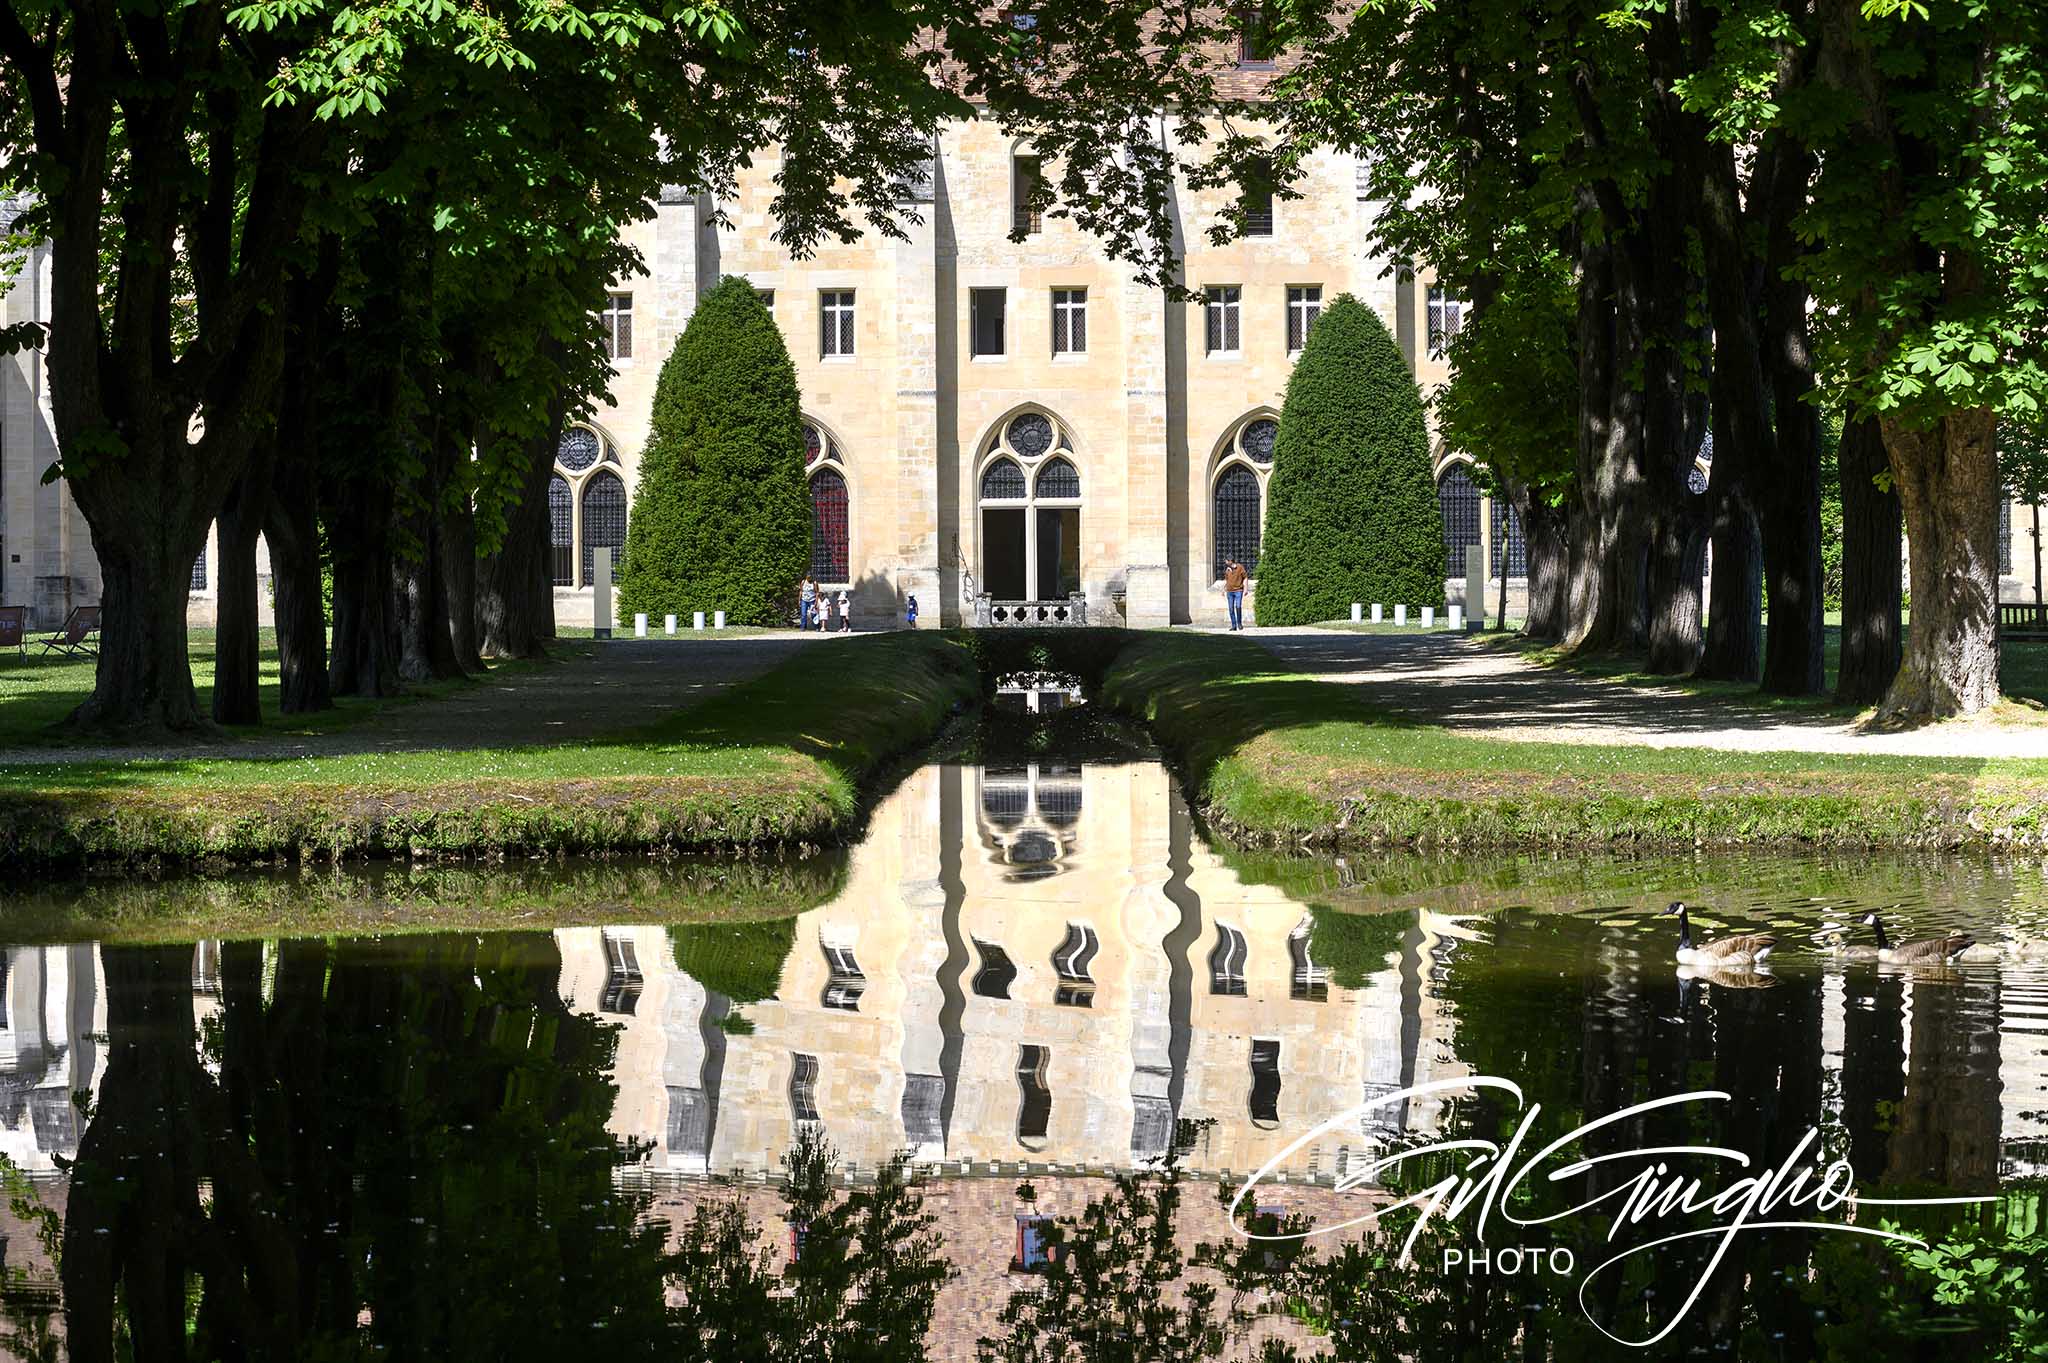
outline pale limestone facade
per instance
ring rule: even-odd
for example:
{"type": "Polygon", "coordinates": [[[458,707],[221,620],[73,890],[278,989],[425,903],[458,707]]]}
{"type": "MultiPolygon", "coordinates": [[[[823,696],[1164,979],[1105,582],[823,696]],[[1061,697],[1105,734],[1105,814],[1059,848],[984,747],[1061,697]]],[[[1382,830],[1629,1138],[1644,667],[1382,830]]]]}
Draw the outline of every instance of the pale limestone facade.
{"type": "MultiPolygon", "coordinates": [[[[1232,191],[1185,189],[1176,205],[1188,287],[1238,289],[1237,344],[1209,346],[1203,304],[1172,301],[1069,222],[1049,215],[1024,241],[1012,241],[1020,144],[986,121],[951,123],[938,138],[928,181],[906,191],[921,220],[901,242],[874,234],[797,260],[773,241],[774,152],[761,155],[729,203],[674,190],[629,236],[648,272],[614,286],[631,303],[632,355],[616,360],[610,397],[586,423],[617,462],[562,468],[560,536],[571,571],[557,575],[558,619],[571,625],[589,618],[589,592],[582,580],[585,477],[636,482],[659,370],[702,293],[730,274],[746,278],[770,298],[797,369],[804,410],[847,485],[847,572],[826,585],[849,588],[862,628],[901,622],[908,597],[918,597],[922,627],[972,622],[972,592],[1004,593],[982,511],[982,480],[1013,420],[1029,412],[1050,418],[1079,477],[1077,578],[1093,620],[1143,625],[1222,620],[1225,606],[1215,567],[1215,486],[1229,464],[1243,464],[1258,481],[1261,519],[1268,466],[1245,456],[1237,438],[1249,422],[1276,417],[1293,362],[1288,323],[1289,289],[1317,288],[1324,303],[1348,291],[1386,318],[1427,390],[1446,377],[1426,343],[1426,281],[1397,270],[1368,246],[1375,204],[1361,198],[1357,159],[1330,151],[1308,159],[1296,198],[1275,201],[1270,234],[1212,246],[1207,234],[1230,203],[1232,191]],[[1054,292],[1085,291],[1085,351],[1055,352],[1054,292]],[[853,354],[824,354],[822,300],[852,293],[853,354]],[[975,307],[997,290],[1005,310],[1001,354],[976,353],[975,307]]],[[[1025,596],[1043,597],[1027,565],[1025,596]]]]}

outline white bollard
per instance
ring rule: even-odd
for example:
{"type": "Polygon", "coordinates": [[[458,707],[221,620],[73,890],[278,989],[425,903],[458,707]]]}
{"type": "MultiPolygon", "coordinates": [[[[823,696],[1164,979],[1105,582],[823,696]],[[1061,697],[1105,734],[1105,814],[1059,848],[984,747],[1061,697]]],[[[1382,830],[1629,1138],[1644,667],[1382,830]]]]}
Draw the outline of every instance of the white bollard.
{"type": "Polygon", "coordinates": [[[1382,623],[1383,617],[1383,608],[1381,604],[1376,602],[1371,606],[1371,622],[1376,624],[1382,623]]]}
{"type": "Polygon", "coordinates": [[[1396,626],[1405,626],[1407,622],[1407,605],[1398,603],[1395,608],[1394,622],[1396,626]]]}
{"type": "Polygon", "coordinates": [[[664,623],[665,633],[669,635],[674,635],[677,631],[677,615],[670,613],[665,616],[664,623]]]}
{"type": "Polygon", "coordinates": [[[1351,622],[1356,623],[1360,622],[1362,617],[1362,604],[1355,602],[1351,604],[1350,613],[1351,622]]]}
{"type": "Polygon", "coordinates": [[[636,613],[634,619],[635,636],[639,638],[646,638],[648,629],[648,616],[644,613],[636,613]]]}
{"type": "Polygon", "coordinates": [[[726,615],[723,610],[719,610],[714,613],[714,628],[722,630],[726,627],[726,615]]]}
{"type": "Polygon", "coordinates": [[[1431,606],[1423,606],[1421,610],[1421,626],[1426,629],[1433,628],[1435,623],[1435,608],[1431,606]]]}
{"type": "Polygon", "coordinates": [[[693,612],[693,629],[700,631],[705,628],[705,613],[700,610],[693,612]]]}
{"type": "Polygon", "coordinates": [[[1448,620],[1448,628],[1453,631],[1461,631],[1463,627],[1463,607],[1457,603],[1451,603],[1448,608],[1449,615],[1448,620]]]}
{"type": "Polygon", "coordinates": [[[612,604],[612,550],[606,546],[592,549],[592,634],[595,639],[610,639],[612,635],[613,613],[612,604]]]}

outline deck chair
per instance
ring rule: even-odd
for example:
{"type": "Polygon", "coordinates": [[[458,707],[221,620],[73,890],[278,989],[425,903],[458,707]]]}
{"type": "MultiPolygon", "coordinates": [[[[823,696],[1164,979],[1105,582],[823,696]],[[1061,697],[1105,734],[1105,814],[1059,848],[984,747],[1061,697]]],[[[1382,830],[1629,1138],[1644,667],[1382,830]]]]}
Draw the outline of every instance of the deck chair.
{"type": "Polygon", "coordinates": [[[97,656],[97,635],[100,624],[100,606],[74,606],[69,612],[62,626],[42,641],[41,652],[45,654],[53,650],[68,656],[97,656]]]}
{"type": "Polygon", "coordinates": [[[0,648],[15,647],[25,658],[28,627],[28,608],[23,606],[0,606],[0,648]]]}

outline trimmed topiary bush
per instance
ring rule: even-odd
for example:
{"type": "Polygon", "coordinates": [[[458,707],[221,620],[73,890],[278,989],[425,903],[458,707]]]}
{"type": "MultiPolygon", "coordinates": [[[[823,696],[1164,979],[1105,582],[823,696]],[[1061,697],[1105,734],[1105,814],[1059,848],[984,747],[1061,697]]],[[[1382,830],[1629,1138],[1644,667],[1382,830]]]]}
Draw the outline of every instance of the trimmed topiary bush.
{"type": "Polygon", "coordinates": [[[703,297],[660,372],[632,506],[618,595],[620,616],[724,610],[732,624],[780,624],[794,589],[810,562],[811,525],[798,385],[781,333],[749,282],[730,276],[703,297]]]}
{"type": "Polygon", "coordinates": [[[1370,309],[1348,294],[1336,298],[1315,323],[1288,384],[1279,425],[1254,605],[1259,625],[1297,625],[1348,617],[1351,602],[1442,606],[1444,593],[1444,537],[1419,389],[1391,333],[1370,309]]]}

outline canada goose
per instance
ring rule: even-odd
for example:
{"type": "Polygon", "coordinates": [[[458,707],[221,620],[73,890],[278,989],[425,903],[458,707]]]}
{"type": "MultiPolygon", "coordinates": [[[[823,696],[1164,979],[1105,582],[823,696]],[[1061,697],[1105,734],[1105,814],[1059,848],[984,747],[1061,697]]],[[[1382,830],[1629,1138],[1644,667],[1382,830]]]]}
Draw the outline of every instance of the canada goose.
{"type": "Polygon", "coordinates": [[[1679,919],[1679,940],[1675,959],[1683,965],[1738,969],[1747,969],[1762,963],[1776,947],[1775,937],[1769,934],[1742,934],[1694,946],[1690,931],[1688,907],[1683,901],[1673,901],[1665,911],[1666,915],[1676,914],[1679,919]]]}
{"type": "Polygon", "coordinates": [[[1878,961],[1889,964],[1944,964],[1953,962],[1974,944],[1975,939],[1969,935],[1957,934],[1907,943],[1894,947],[1889,942],[1878,913],[1870,912],[1860,922],[1874,929],[1878,961]]]}

